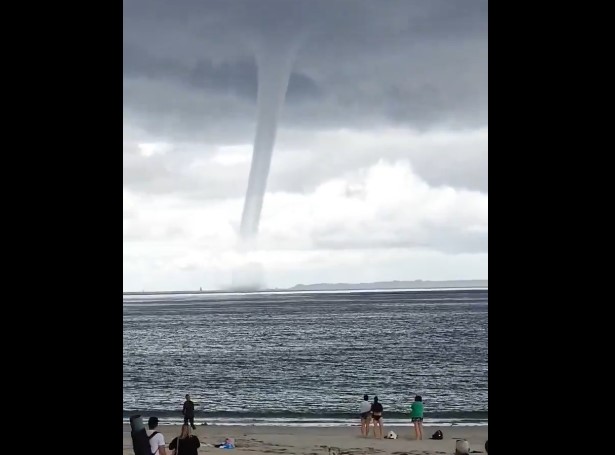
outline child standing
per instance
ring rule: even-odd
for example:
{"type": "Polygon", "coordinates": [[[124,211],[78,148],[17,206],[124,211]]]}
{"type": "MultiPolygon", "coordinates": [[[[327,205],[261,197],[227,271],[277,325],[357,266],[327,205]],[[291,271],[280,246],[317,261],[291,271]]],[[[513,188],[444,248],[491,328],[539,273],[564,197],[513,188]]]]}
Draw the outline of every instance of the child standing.
{"type": "Polygon", "coordinates": [[[417,395],[414,402],[411,406],[411,411],[410,416],[412,421],[414,425],[416,440],[422,440],[423,436],[423,413],[424,409],[422,400],[422,396],[417,395]]]}

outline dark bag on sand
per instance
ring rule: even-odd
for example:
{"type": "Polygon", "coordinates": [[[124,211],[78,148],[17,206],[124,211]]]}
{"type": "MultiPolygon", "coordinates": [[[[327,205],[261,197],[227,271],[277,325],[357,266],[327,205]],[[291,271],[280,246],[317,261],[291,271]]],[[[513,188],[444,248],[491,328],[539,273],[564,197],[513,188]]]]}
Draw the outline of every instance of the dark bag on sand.
{"type": "Polygon", "coordinates": [[[432,436],[430,439],[435,440],[442,440],[443,438],[443,434],[441,430],[437,430],[432,436]]]}

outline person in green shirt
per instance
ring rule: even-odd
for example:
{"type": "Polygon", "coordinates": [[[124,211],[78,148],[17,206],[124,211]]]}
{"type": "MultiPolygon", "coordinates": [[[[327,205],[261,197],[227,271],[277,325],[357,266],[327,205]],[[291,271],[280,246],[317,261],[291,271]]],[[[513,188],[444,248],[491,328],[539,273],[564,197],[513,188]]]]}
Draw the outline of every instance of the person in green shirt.
{"type": "Polygon", "coordinates": [[[411,406],[410,414],[411,420],[414,425],[416,440],[422,440],[423,436],[423,413],[424,409],[422,400],[422,396],[417,395],[414,402],[411,406]]]}

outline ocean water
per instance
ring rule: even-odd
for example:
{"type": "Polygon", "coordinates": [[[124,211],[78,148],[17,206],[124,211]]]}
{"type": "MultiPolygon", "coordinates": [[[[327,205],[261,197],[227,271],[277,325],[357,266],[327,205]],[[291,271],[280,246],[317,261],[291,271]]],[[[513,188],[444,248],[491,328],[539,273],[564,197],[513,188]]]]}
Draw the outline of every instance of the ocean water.
{"type": "Polygon", "coordinates": [[[132,414],[157,415],[163,424],[180,422],[184,394],[189,393],[196,404],[196,422],[221,425],[356,425],[359,405],[363,394],[377,395],[384,408],[385,425],[408,424],[408,409],[416,393],[422,395],[425,406],[425,425],[486,425],[488,413],[488,290],[439,290],[218,294],[123,296],[123,422],[132,414]]]}

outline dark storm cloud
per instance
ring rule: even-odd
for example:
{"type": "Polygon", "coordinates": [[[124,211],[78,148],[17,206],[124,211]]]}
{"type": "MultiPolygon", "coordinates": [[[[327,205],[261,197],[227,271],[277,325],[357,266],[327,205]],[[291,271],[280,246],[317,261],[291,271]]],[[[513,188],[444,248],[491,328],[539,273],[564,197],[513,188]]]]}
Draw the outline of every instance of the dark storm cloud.
{"type": "Polygon", "coordinates": [[[312,128],[363,127],[367,125],[400,125],[427,129],[430,125],[477,126],[486,125],[487,103],[487,2],[482,0],[344,1],[296,0],[292,1],[180,0],[174,2],[154,0],[124,0],[124,111],[127,119],[149,131],[162,131],[175,136],[193,137],[202,134],[231,138],[239,131],[243,133],[253,121],[256,85],[255,46],[268,45],[300,35],[302,43],[296,57],[281,125],[312,128]]]}

